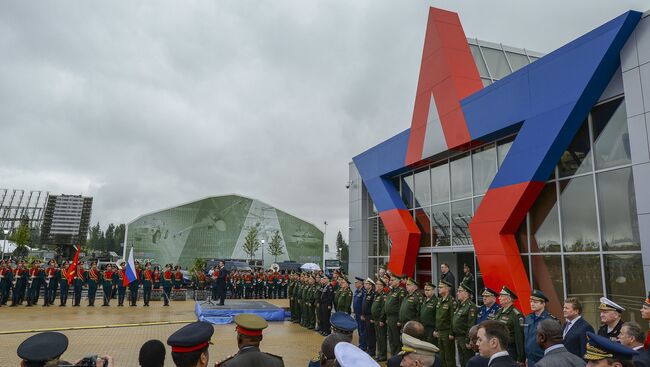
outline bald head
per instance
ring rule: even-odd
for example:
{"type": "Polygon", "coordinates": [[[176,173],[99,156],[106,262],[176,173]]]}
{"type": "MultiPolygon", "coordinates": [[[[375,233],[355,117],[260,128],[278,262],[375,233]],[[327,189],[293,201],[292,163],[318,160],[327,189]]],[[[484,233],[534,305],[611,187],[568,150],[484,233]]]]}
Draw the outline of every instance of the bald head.
{"type": "Polygon", "coordinates": [[[402,332],[415,338],[418,339],[422,340],[424,336],[424,325],[417,321],[408,321],[403,327],[403,328],[402,332]]]}

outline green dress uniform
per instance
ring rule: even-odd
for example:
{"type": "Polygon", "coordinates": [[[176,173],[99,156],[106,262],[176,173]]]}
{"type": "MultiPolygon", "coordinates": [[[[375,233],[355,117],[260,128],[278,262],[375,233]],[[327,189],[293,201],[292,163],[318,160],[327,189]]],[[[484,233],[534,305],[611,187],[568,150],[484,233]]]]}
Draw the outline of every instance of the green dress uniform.
{"type": "Polygon", "coordinates": [[[402,327],[406,322],[419,319],[420,310],[422,301],[422,297],[418,290],[416,290],[411,293],[406,295],[401,303],[399,312],[398,316],[399,326],[402,327]]]}
{"type": "Polygon", "coordinates": [[[424,340],[438,346],[436,338],[434,338],[433,333],[435,331],[436,321],[436,306],[438,302],[438,298],[434,295],[430,298],[422,297],[422,302],[420,308],[419,321],[423,324],[425,332],[424,340]]]}
{"type": "Polygon", "coordinates": [[[353,295],[351,290],[349,287],[345,289],[340,288],[335,298],[335,308],[337,312],[344,312],[350,315],[351,311],[351,306],[353,295]]]}
{"type": "Polygon", "coordinates": [[[391,289],[386,296],[385,307],[385,311],[387,323],[387,331],[388,341],[390,348],[391,355],[395,355],[399,353],[401,349],[400,333],[400,329],[398,325],[400,308],[402,301],[406,296],[406,292],[404,288],[398,286],[398,287],[391,289]]]}
{"type": "Polygon", "coordinates": [[[477,313],[477,306],[468,298],[457,307],[453,314],[452,321],[452,335],[454,336],[459,355],[461,366],[466,366],[468,360],[475,354],[473,350],[467,348],[467,344],[469,344],[468,331],[475,324],[477,313]]]}
{"type": "Polygon", "coordinates": [[[377,353],[376,358],[379,361],[385,361],[387,358],[387,330],[385,309],[386,293],[383,291],[378,293],[377,292],[371,307],[371,321],[375,327],[376,341],[376,349],[377,353]]]}
{"type": "Polygon", "coordinates": [[[447,297],[438,299],[435,312],[436,316],[436,330],[438,333],[438,338],[442,367],[455,367],[455,348],[453,340],[450,340],[453,313],[456,307],[456,301],[448,295],[447,297]]]}
{"type": "Polygon", "coordinates": [[[496,313],[495,320],[502,322],[506,325],[509,331],[509,337],[510,343],[507,348],[512,358],[521,363],[525,361],[523,328],[524,322],[524,318],[522,313],[512,305],[502,308],[496,313]]]}
{"type": "Polygon", "coordinates": [[[307,315],[305,325],[308,329],[315,329],[315,310],[316,296],[317,296],[316,292],[316,288],[314,284],[309,284],[306,291],[305,304],[306,313],[307,315]]]}
{"type": "Polygon", "coordinates": [[[290,307],[291,318],[290,320],[295,323],[295,319],[296,315],[294,298],[295,282],[292,280],[290,280],[288,286],[288,292],[290,307]]]}

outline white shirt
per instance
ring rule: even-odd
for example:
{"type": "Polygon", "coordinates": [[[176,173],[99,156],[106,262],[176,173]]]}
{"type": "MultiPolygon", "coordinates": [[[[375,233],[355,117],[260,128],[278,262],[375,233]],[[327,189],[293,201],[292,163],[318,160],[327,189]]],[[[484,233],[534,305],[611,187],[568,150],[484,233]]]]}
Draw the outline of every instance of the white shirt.
{"type": "Polygon", "coordinates": [[[570,323],[568,327],[563,333],[563,337],[567,336],[566,335],[569,331],[581,317],[581,315],[578,315],[575,319],[568,321],[566,321],[570,323]]]}
{"type": "Polygon", "coordinates": [[[503,356],[505,356],[509,355],[507,351],[501,351],[496,353],[491,356],[488,362],[488,366],[490,365],[493,359],[503,356]]]}
{"type": "Polygon", "coordinates": [[[564,347],[564,345],[562,344],[557,344],[548,348],[544,351],[544,355],[546,355],[550,352],[556,349],[564,347]]]}

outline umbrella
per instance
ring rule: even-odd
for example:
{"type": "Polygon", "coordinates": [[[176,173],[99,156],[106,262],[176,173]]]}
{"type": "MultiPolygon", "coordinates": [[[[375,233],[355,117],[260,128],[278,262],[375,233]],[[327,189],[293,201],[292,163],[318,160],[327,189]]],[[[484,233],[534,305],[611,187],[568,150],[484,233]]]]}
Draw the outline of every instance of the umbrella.
{"type": "Polygon", "coordinates": [[[312,263],[306,263],[301,266],[301,269],[311,271],[320,271],[321,269],[318,264],[312,263]]]}

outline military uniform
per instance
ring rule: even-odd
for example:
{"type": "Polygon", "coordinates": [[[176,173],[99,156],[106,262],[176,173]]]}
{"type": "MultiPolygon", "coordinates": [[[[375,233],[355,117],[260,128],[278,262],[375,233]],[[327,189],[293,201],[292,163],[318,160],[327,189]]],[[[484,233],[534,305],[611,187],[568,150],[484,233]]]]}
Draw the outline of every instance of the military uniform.
{"type": "MultiPolygon", "coordinates": [[[[216,363],[215,367],[244,367],[253,366],[284,367],[284,363],[281,357],[267,353],[261,351],[258,346],[250,345],[245,345],[239,349],[238,353],[233,356],[231,356],[220,362],[216,363]]],[[[262,330],[268,326],[267,322],[259,316],[251,314],[240,314],[234,317],[237,328],[239,334],[253,336],[262,335],[262,330]]]]}
{"type": "Polygon", "coordinates": [[[349,287],[344,289],[340,288],[335,301],[335,307],[336,311],[340,312],[344,312],[350,314],[351,312],[351,306],[353,295],[351,290],[349,287]]]}
{"type": "Polygon", "coordinates": [[[291,318],[290,320],[295,323],[296,315],[294,296],[294,292],[296,284],[295,283],[292,276],[289,281],[288,288],[288,292],[290,308],[291,318]]]}
{"type": "Polygon", "coordinates": [[[398,325],[399,319],[399,312],[402,301],[406,297],[406,292],[404,288],[398,286],[391,289],[386,296],[385,307],[384,305],[386,317],[388,342],[389,344],[391,355],[397,355],[401,349],[400,333],[400,329],[398,325]]]}
{"type": "Polygon", "coordinates": [[[477,308],[471,299],[471,294],[472,290],[471,286],[465,283],[461,283],[459,287],[459,292],[462,290],[466,291],[468,295],[466,300],[459,304],[455,310],[452,317],[452,334],[454,337],[459,355],[461,366],[466,366],[468,360],[475,354],[473,350],[467,347],[469,343],[468,333],[470,328],[475,324],[477,312],[477,308]]]}
{"type": "MultiPolygon", "coordinates": [[[[413,320],[418,320],[422,301],[422,297],[417,289],[412,292],[406,294],[401,303],[398,315],[398,320],[400,329],[407,322],[413,320]]],[[[409,278],[408,282],[412,283],[413,285],[417,286],[417,283],[413,279],[409,278]]]]}
{"type": "Polygon", "coordinates": [[[23,302],[25,289],[27,282],[28,272],[21,263],[14,270],[14,282],[12,296],[12,302],[11,306],[15,307],[23,302]]]}
{"type": "Polygon", "coordinates": [[[96,267],[97,266],[93,266],[88,272],[87,282],[88,286],[88,302],[89,302],[88,306],[94,307],[96,295],[97,288],[100,281],[100,273],[96,267]]]}
{"type": "Polygon", "coordinates": [[[306,316],[305,326],[309,329],[315,329],[315,310],[316,298],[318,297],[316,288],[314,284],[308,284],[305,297],[305,307],[307,318],[306,316]]]}
{"type": "Polygon", "coordinates": [[[112,268],[107,268],[102,274],[101,281],[103,296],[103,302],[102,306],[107,307],[105,306],[110,306],[110,302],[112,290],[113,280],[113,273],[112,268]]]}
{"type": "MultiPolygon", "coordinates": [[[[423,324],[425,333],[424,337],[424,341],[437,345],[437,338],[434,338],[433,333],[435,331],[436,321],[436,307],[438,302],[438,298],[434,293],[430,298],[422,297],[420,308],[419,321],[423,324]]],[[[429,283],[430,287],[434,284],[429,283]]]]}
{"type": "Polygon", "coordinates": [[[33,267],[29,271],[29,276],[28,281],[29,285],[28,294],[28,302],[27,306],[31,306],[37,304],[39,296],[41,286],[41,282],[43,278],[43,272],[39,269],[40,262],[36,261],[33,267]]]}
{"type": "Polygon", "coordinates": [[[69,289],[69,281],[67,272],[69,268],[66,263],[58,272],[59,287],[60,297],[60,307],[66,306],[67,302],[68,295],[69,289]]]}
{"type": "Polygon", "coordinates": [[[6,305],[9,299],[10,290],[13,284],[13,271],[8,261],[0,268],[0,304],[6,305]]]}
{"type": "MultiPolygon", "coordinates": [[[[385,308],[386,294],[384,289],[380,292],[376,293],[371,308],[371,319],[374,326],[377,343],[376,347],[377,351],[376,356],[377,361],[385,361],[387,358],[387,330],[385,308]]],[[[385,285],[382,280],[378,280],[384,287],[385,285]]]]}
{"type": "Polygon", "coordinates": [[[142,273],[143,295],[143,305],[148,308],[150,302],[152,289],[153,285],[153,272],[149,269],[145,269],[142,273]]]}
{"type": "Polygon", "coordinates": [[[125,284],[124,284],[127,278],[126,271],[124,267],[118,271],[117,287],[118,301],[118,307],[123,307],[124,305],[124,301],[126,294],[126,288],[125,284]]]}
{"type": "Polygon", "coordinates": [[[83,285],[87,282],[87,273],[83,267],[83,263],[79,263],[77,268],[73,282],[74,292],[73,306],[80,306],[83,285]]]}
{"type": "Polygon", "coordinates": [[[185,353],[195,353],[200,350],[202,354],[207,353],[207,350],[210,344],[210,340],[214,332],[214,328],[212,324],[205,322],[197,321],[184,326],[168,337],[167,344],[171,346],[172,355],[177,355],[181,356],[185,353]]]}
{"type": "MultiPolygon", "coordinates": [[[[548,318],[553,319],[559,322],[555,317],[550,314],[544,309],[539,316],[534,312],[531,313],[524,318],[524,338],[525,342],[524,347],[528,367],[529,366],[533,366],[544,357],[544,352],[541,347],[537,344],[537,340],[536,336],[537,332],[537,327],[540,322],[548,318]]],[[[533,289],[530,299],[540,301],[545,303],[548,302],[548,298],[541,291],[533,289]]]]}
{"type": "MultiPolygon", "coordinates": [[[[509,337],[510,343],[507,349],[511,357],[517,361],[522,363],[525,361],[523,328],[524,322],[523,314],[512,305],[500,309],[495,316],[495,320],[504,323],[507,327],[509,331],[509,337]]],[[[500,294],[510,296],[514,302],[517,298],[516,294],[504,286],[500,294]]]]}
{"type": "Polygon", "coordinates": [[[57,287],[58,283],[57,276],[57,270],[55,266],[52,262],[54,260],[50,260],[49,266],[45,270],[45,284],[44,288],[45,292],[45,297],[43,306],[46,307],[53,305],[56,294],[57,287]]]}
{"type": "MultiPolygon", "coordinates": [[[[443,366],[448,367],[455,367],[455,351],[454,341],[450,339],[451,334],[453,313],[457,306],[456,302],[449,294],[445,297],[440,297],[436,305],[436,330],[438,334],[438,340],[439,344],[441,361],[443,366]]],[[[439,284],[439,288],[444,287],[448,288],[451,292],[452,288],[452,284],[442,279],[439,284]]]]}
{"type": "MultiPolygon", "coordinates": [[[[597,330],[597,335],[605,337],[615,342],[618,342],[618,337],[620,333],[623,324],[623,320],[619,320],[619,321],[612,330],[608,330],[608,325],[603,325],[597,330]]],[[[600,302],[599,310],[604,311],[615,311],[620,314],[625,311],[625,308],[604,297],[601,297],[600,302]]]]}
{"type": "MultiPolygon", "coordinates": [[[[497,312],[502,307],[495,302],[489,307],[484,303],[478,310],[478,314],[476,324],[478,324],[486,320],[494,320],[497,312]]],[[[487,297],[498,297],[498,292],[486,287],[483,291],[481,295],[487,297]]]]}
{"type": "Polygon", "coordinates": [[[173,274],[170,267],[168,267],[166,271],[163,274],[162,280],[163,294],[163,299],[164,303],[163,306],[169,306],[169,305],[173,283],[173,274]]]}
{"type": "MultiPolygon", "coordinates": [[[[361,307],[360,318],[362,321],[363,326],[365,330],[365,342],[366,350],[369,355],[374,357],[376,354],[376,334],[374,325],[372,322],[372,307],[375,297],[375,293],[374,289],[369,290],[364,293],[361,302],[361,307]]],[[[375,287],[375,282],[369,278],[364,282],[371,284],[373,288],[375,287]]]]}
{"type": "Polygon", "coordinates": [[[334,292],[332,287],[329,282],[321,288],[320,300],[319,298],[320,318],[321,322],[320,329],[320,333],[323,335],[327,335],[331,333],[330,318],[332,309],[332,305],[334,300],[334,292]]]}

